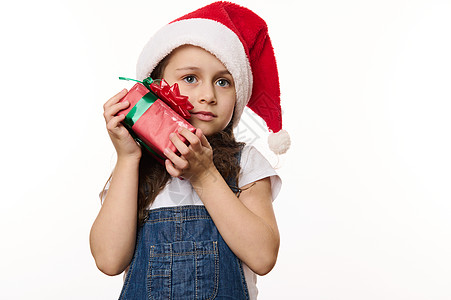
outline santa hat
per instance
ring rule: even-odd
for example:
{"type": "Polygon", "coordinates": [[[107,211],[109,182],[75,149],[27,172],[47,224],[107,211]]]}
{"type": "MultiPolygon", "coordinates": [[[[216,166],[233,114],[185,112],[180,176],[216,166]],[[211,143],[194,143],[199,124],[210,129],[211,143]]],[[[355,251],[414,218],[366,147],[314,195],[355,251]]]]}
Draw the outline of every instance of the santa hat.
{"type": "Polygon", "coordinates": [[[161,28],[150,40],[145,46],[138,60],[137,67],[137,79],[142,80],[150,75],[159,62],[176,48],[182,45],[188,44],[201,47],[214,55],[221,61],[231,74],[234,80],[236,92],[236,101],[233,127],[237,126],[246,105],[265,121],[270,132],[268,140],[270,149],[277,154],[284,154],[290,146],[290,139],[288,133],[282,129],[282,116],[280,102],[280,91],[277,67],[273,49],[265,21],[249,9],[230,2],[219,1],[208,5],[177,19],[161,28]]]}

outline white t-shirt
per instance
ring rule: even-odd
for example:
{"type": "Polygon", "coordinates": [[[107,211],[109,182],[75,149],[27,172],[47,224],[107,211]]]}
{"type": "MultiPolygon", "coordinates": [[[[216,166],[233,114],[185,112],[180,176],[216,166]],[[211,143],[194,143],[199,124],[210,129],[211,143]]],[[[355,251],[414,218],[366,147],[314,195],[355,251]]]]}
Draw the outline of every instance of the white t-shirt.
{"type": "MultiPolygon", "coordinates": [[[[241,169],[238,181],[238,187],[240,188],[248,184],[264,178],[269,177],[271,182],[272,197],[273,201],[277,196],[281,188],[281,180],[274,169],[264,156],[253,146],[247,145],[242,150],[240,163],[241,169]]],[[[204,205],[196,193],[188,180],[184,180],[177,178],[171,178],[168,182],[165,187],[157,196],[149,209],[154,209],[164,207],[169,207],[191,205],[204,205]]],[[[256,286],[257,278],[256,274],[248,267],[243,263],[243,270],[248,288],[250,299],[257,299],[258,290],[256,286]]],[[[108,182],[105,191],[110,186],[108,182]]]]}
{"type": "MultiPolygon", "coordinates": [[[[281,188],[281,180],[271,165],[255,147],[246,145],[243,149],[240,163],[241,169],[238,182],[238,187],[240,188],[248,184],[267,177],[271,177],[272,198],[275,199],[281,188]]],[[[164,189],[159,193],[152,204],[148,209],[154,209],[164,207],[169,207],[191,205],[203,205],[202,201],[194,190],[189,181],[177,178],[171,178],[164,189]]]]}

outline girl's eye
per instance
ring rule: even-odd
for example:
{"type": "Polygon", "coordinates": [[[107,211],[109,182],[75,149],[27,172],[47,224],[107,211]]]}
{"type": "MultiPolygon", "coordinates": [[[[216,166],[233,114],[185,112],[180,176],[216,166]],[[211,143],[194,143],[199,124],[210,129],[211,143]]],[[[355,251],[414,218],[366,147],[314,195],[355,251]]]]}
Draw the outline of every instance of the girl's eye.
{"type": "Polygon", "coordinates": [[[195,76],[189,75],[187,76],[182,79],[186,82],[191,84],[196,82],[196,80],[195,76]]]}
{"type": "Polygon", "coordinates": [[[220,79],[217,81],[217,85],[221,87],[226,87],[230,85],[230,82],[226,79],[220,79]]]}

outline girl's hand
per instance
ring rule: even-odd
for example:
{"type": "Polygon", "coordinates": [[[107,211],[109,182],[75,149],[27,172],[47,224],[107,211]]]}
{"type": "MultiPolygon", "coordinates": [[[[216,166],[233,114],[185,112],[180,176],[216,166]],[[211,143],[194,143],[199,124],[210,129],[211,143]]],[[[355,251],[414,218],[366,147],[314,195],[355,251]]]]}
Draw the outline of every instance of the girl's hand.
{"type": "Polygon", "coordinates": [[[165,162],[166,169],[171,176],[176,177],[182,177],[191,181],[193,185],[212,172],[215,168],[213,161],[213,151],[207,139],[200,129],[196,129],[195,135],[185,128],[181,127],[179,129],[179,134],[187,139],[190,145],[186,145],[177,135],[173,133],[170,135],[170,139],[181,155],[179,156],[169,149],[170,148],[165,149],[165,154],[168,158],[165,162]]]}
{"type": "Polygon", "coordinates": [[[121,123],[125,118],[125,114],[115,115],[120,111],[127,108],[131,104],[127,101],[119,102],[128,92],[125,88],[106,102],[103,107],[104,109],[104,116],[106,123],[107,130],[111,140],[117,152],[118,158],[123,157],[128,157],[141,158],[141,149],[125,127],[121,123]]]}

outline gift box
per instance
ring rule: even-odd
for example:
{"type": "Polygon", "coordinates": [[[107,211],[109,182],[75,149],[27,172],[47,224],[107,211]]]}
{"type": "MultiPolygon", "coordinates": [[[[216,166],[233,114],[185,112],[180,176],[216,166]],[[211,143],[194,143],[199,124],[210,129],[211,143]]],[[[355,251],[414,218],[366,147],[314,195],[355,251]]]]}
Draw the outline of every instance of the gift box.
{"type": "Polygon", "coordinates": [[[192,110],[193,106],[189,102],[187,97],[180,94],[177,83],[171,86],[165,81],[155,82],[149,77],[141,82],[133,79],[119,77],[120,79],[131,80],[138,82],[131,88],[127,94],[121,101],[128,101],[131,105],[126,109],[117,113],[126,115],[123,124],[129,131],[135,140],[151,153],[162,164],[166,158],[164,154],[164,149],[169,148],[174,152],[179,154],[177,150],[169,138],[170,133],[176,133],[184,143],[189,143],[184,137],[178,134],[178,128],[183,127],[194,133],[196,128],[186,121],[190,116],[188,110],[192,110]]]}

